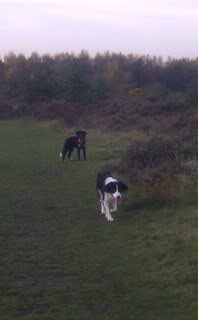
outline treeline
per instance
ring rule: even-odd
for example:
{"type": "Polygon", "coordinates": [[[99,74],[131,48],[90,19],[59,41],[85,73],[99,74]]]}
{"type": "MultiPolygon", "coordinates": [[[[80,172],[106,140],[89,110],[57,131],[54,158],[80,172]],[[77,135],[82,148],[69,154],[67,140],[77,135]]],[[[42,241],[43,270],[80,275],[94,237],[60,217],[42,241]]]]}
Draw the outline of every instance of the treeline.
{"type": "Polygon", "coordinates": [[[160,57],[140,56],[131,54],[127,55],[112,53],[97,54],[95,57],[90,57],[86,51],[82,51],[79,55],[64,53],[57,54],[53,56],[49,55],[43,55],[41,56],[37,53],[32,53],[31,57],[26,57],[22,54],[17,55],[10,53],[0,59],[0,97],[22,98],[28,101],[33,102],[40,99],[63,99],[68,102],[86,104],[94,103],[117,96],[123,96],[132,95],[143,91],[133,91],[139,88],[145,92],[152,91],[154,87],[159,93],[170,92],[186,92],[195,98],[198,94],[198,58],[193,60],[187,59],[169,59],[165,61],[160,57]]]}

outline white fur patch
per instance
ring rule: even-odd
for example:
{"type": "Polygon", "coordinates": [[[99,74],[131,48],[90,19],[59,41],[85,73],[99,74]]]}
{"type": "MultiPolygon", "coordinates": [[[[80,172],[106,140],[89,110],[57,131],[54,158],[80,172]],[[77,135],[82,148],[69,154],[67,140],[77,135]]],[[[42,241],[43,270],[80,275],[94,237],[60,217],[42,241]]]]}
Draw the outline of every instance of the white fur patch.
{"type": "Polygon", "coordinates": [[[117,180],[111,177],[107,177],[105,180],[105,185],[106,185],[111,182],[116,182],[117,180]]]}
{"type": "Polygon", "coordinates": [[[116,192],[112,194],[115,200],[116,198],[117,200],[117,197],[121,198],[121,195],[119,191],[118,192],[118,188],[116,185],[116,192]]]}

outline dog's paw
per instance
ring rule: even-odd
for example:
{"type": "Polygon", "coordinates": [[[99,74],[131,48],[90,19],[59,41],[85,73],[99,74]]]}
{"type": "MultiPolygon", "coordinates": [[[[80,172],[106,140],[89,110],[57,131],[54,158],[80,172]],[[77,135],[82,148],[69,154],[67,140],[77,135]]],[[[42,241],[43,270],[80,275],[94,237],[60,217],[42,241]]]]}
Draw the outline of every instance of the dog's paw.
{"type": "Polygon", "coordinates": [[[109,222],[112,222],[114,219],[113,220],[112,216],[108,216],[106,217],[109,222]]]}

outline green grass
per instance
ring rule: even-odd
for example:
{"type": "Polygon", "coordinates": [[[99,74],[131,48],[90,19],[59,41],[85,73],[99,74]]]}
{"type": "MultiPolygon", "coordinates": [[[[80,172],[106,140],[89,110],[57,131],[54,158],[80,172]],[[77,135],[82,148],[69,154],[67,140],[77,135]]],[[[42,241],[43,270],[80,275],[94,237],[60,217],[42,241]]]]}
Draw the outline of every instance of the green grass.
{"type": "Polygon", "coordinates": [[[138,202],[132,188],[123,206],[114,215],[115,219],[113,223],[108,223],[100,213],[95,191],[95,176],[98,169],[119,156],[120,149],[118,140],[123,142],[125,146],[136,133],[121,135],[89,130],[88,141],[88,161],[80,163],[76,161],[63,163],[57,158],[63,142],[63,132],[47,122],[21,121],[6,121],[0,123],[0,178],[0,310],[1,320],[21,319],[34,320],[58,320],[126,320],[130,319],[141,320],[189,320],[198,318],[198,222],[197,205],[189,202],[184,205],[167,206],[153,203],[144,203],[138,202]]]}

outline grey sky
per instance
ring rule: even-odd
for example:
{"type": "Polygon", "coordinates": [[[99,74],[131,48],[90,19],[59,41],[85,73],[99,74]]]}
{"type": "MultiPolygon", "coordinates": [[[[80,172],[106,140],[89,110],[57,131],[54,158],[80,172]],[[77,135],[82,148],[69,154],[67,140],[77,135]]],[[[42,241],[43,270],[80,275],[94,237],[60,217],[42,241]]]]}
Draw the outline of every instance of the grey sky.
{"type": "Polygon", "coordinates": [[[78,53],[83,49],[87,50],[90,54],[107,51],[122,52],[125,54],[131,53],[157,55],[177,57],[187,57],[194,58],[198,56],[198,42],[196,39],[196,34],[198,30],[198,0],[192,0],[77,0],[29,0],[31,1],[9,0],[6,1],[0,0],[0,39],[1,41],[0,52],[1,57],[10,51],[17,53],[22,53],[29,55],[32,51],[36,51],[41,54],[46,53],[53,54],[59,52],[73,52],[78,53]]]}

